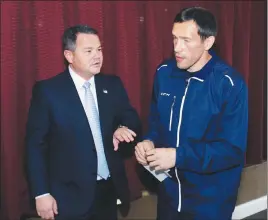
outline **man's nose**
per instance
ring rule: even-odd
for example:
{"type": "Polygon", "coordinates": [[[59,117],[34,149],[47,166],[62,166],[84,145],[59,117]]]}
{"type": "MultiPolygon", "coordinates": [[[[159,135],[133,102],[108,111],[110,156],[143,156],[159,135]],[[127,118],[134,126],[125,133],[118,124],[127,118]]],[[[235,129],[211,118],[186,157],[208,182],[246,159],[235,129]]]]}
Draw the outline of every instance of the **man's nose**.
{"type": "Polygon", "coordinates": [[[177,52],[181,52],[183,49],[183,43],[179,40],[178,40],[174,48],[174,51],[177,52]]]}
{"type": "Polygon", "coordinates": [[[94,56],[93,54],[94,58],[99,58],[100,57],[102,52],[97,50],[94,54],[94,56]]]}

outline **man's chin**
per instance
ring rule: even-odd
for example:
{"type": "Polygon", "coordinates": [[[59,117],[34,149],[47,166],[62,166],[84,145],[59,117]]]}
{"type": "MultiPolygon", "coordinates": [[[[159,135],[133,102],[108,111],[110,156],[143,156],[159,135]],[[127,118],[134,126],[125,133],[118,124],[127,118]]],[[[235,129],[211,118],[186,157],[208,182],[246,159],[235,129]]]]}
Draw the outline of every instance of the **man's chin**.
{"type": "Polygon", "coordinates": [[[177,62],[177,67],[180,69],[184,70],[188,68],[187,67],[178,63],[177,62]]]}
{"type": "Polygon", "coordinates": [[[91,74],[96,75],[100,73],[100,72],[99,70],[98,72],[94,72],[91,74]]]}
{"type": "Polygon", "coordinates": [[[99,69],[95,68],[90,70],[91,74],[95,75],[100,73],[100,69],[98,68],[99,69]]]}

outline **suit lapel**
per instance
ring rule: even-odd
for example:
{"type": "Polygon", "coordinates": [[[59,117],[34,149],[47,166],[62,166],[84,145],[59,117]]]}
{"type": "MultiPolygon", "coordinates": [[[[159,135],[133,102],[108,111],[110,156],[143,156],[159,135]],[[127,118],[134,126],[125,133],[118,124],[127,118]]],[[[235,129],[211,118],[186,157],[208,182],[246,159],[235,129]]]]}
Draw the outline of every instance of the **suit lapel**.
{"type": "Polygon", "coordinates": [[[107,106],[109,94],[107,88],[105,88],[105,85],[103,76],[99,74],[98,74],[94,76],[95,81],[96,91],[98,103],[99,114],[101,129],[103,138],[105,137],[106,131],[106,123],[108,120],[109,114],[107,114],[107,106]]]}
{"type": "Polygon", "coordinates": [[[76,125],[88,126],[89,128],[88,120],[81,101],[73,81],[68,70],[64,74],[64,79],[61,90],[62,90],[63,94],[62,94],[65,99],[66,107],[67,107],[69,112],[70,112],[71,120],[73,120],[74,121],[76,125]]]}
{"type": "MultiPolygon", "coordinates": [[[[69,71],[65,71],[64,75],[64,79],[61,90],[62,90],[63,94],[61,95],[65,98],[66,108],[67,106],[69,113],[70,111],[71,120],[75,122],[75,125],[82,126],[87,126],[90,130],[90,126],[85,112],[81,101],[73,81],[70,75],[69,71]]],[[[101,130],[103,138],[103,140],[106,134],[106,122],[107,122],[109,118],[109,114],[107,114],[107,106],[109,94],[107,88],[105,87],[105,83],[103,78],[104,77],[99,74],[98,74],[94,76],[95,82],[97,98],[99,114],[101,130]]]]}

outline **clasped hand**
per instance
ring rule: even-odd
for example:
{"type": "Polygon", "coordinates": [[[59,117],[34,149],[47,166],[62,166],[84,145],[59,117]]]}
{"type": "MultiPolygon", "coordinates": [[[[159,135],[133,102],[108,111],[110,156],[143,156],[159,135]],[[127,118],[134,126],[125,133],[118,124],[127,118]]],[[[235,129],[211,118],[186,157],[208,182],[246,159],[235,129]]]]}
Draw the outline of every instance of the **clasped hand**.
{"type": "Polygon", "coordinates": [[[156,171],[161,170],[166,170],[171,168],[175,166],[176,158],[176,149],[174,148],[155,148],[155,147],[152,141],[146,140],[145,141],[139,142],[135,147],[135,155],[138,162],[143,165],[148,165],[156,170],[156,171]]]}

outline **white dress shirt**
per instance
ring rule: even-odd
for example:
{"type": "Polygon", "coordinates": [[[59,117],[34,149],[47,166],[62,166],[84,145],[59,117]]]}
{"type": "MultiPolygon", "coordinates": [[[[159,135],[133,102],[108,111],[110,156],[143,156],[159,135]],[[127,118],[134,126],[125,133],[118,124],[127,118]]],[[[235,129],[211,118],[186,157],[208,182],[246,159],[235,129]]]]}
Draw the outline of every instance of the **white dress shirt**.
{"type": "MultiPolygon", "coordinates": [[[[79,95],[81,101],[84,107],[84,103],[85,89],[83,87],[83,86],[86,81],[85,79],[84,79],[72,70],[72,69],[69,65],[69,71],[75,85],[77,91],[79,95]]],[[[97,99],[96,88],[95,83],[94,76],[93,76],[87,81],[90,82],[90,89],[93,95],[97,109],[98,112],[98,103],[97,99]]]]}

